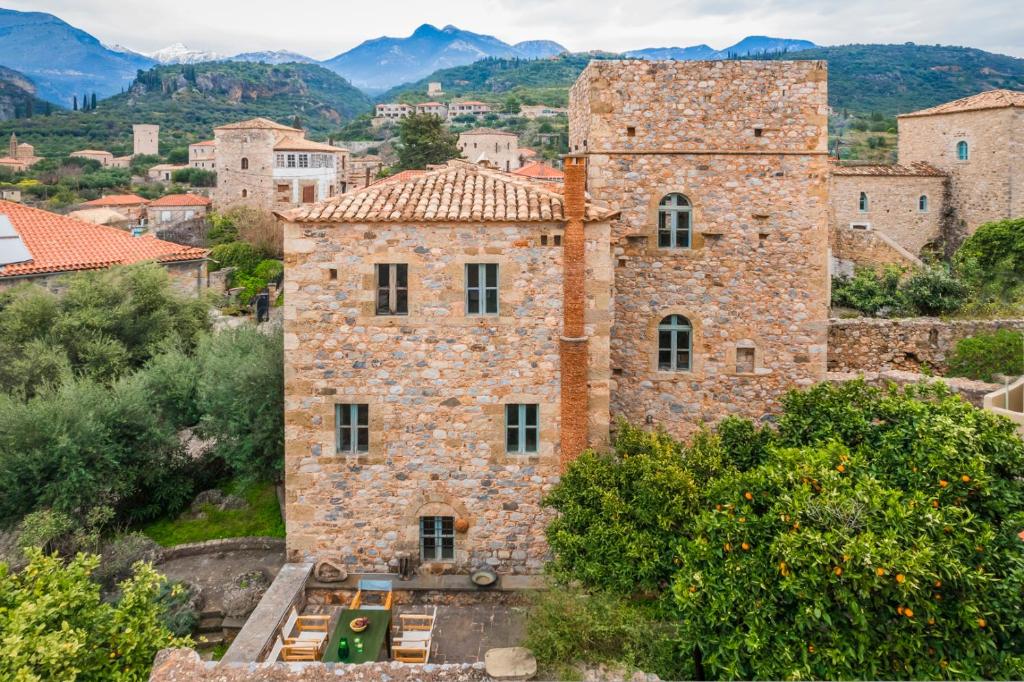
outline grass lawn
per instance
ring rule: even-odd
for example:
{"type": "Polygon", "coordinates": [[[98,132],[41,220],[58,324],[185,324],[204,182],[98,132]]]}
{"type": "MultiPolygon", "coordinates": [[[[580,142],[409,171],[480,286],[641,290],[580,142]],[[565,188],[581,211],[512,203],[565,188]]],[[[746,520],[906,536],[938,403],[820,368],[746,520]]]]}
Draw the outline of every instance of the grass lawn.
{"type": "Polygon", "coordinates": [[[250,505],[244,509],[223,511],[211,506],[205,508],[206,518],[201,519],[193,518],[189,512],[184,512],[176,519],[163,519],[144,526],[142,532],[164,547],[216,539],[247,536],[258,536],[285,537],[285,529],[273,483],[260,483],[242,484],[238,482],[232,482],[220,488],[225,492],[244,498],[250,505]]]}

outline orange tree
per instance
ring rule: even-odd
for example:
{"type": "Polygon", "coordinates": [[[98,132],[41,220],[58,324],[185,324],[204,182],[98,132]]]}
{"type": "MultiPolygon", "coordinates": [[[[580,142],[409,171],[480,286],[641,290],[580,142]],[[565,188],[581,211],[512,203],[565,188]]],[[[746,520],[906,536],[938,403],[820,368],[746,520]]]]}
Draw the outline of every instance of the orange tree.
{"type": "Polygon", "coordinates": [[[679,653],[695,651],[698,675],[730,679],[773,678],[860,679],[1021,678],[1024,634],[1019,616],[1024,606],[1024,543],[1016,535],[1024,526],[1024,446],[1007,421],[976,409],[937,386],[902,391],[874,389],[858,382],[841,386],[824,385],[787,395],[777,427],[759,429],[738,419],[725,420],[715,436],[702,435],[691,448],[677,446],[678,466],[689,472],[699,491],[674,505],[664,499],[672,490],[656,477],[629,480],[629,500],[640,500],[639,511],[608,506],[607,500],[620,498],[624,479],[606,471],[639,466],[630,460],[650,457],[635,429],[626,428],[614,455],[588,456],[572,466],[548,501],[576,521],[569,527],[561,517],[549,532],[556,575],[577,580],[594,589],[626,589],[634,555],[616,561],[605,545],[639,525],[649,549],[660,552],[657,576],[640,569],[631,589],[648,595],[657,583],[663,608],[678,621],[679,653]],[[695,463],[718,461],[711,469],[695,463]]]}

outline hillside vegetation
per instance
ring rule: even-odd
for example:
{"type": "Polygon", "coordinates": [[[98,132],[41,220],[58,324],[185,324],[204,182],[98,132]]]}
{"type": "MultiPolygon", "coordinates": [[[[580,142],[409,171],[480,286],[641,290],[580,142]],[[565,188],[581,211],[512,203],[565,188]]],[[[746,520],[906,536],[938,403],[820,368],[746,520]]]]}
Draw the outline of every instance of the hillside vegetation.
{"type": "Polygon", "coordinates": [[[29,79],[19,72],[0,66],[0,120],[6,120],[37,113],[42,114],[57,108],[53,105],[38,98],[35,86],[29,79]]]}
{"type": "Polygon", "coordinates": [[[0,122],[0,136],[7,137],[13,130],[21,138],[36,145],[37,154],[62,155],[81,148],[100,148],[119,154],[131,153],[132,123],[160,124],[161,152],[210,137],[215,126],[261,115],[290,125],[297,119],[311,136],[323,135],[351,118],[370,110],[371,100],[341,77],[319,66],[311,64],[270,65],[258,63],[214,62],[194,65],[163,66],[140,72],[127,92],[98,102],[97,108],[88,112],[64,111],[42,116],[0,122]]]}
{"type": "MultiPolygon", "coordinates": [[[[994,88],[1024,89],[1024,59],[995,54],[972,48],[906,44],[902,45],[850,45],[819,48],[760,57],[766,59],[824,59],[829,64],[829,101],[834,110],[893,115],[931,106],[994,88]]],[[[545,60],[487,59],[465,66],[439,70],[419,81],[394,88],[381,96],[378,101],[425,101],[427,82],[441,81],[447,97],[472,98],[498,103],[511,94],[523,102],[563,106],[567,103],[568,89],[592,58],[615,58],[606,54],[573,54],[545,60]]]]}

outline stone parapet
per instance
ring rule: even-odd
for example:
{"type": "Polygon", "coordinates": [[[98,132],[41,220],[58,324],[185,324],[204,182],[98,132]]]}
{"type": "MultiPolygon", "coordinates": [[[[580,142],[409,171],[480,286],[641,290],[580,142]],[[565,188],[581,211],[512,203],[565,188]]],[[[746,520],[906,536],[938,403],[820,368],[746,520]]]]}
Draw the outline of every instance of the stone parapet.
{"type": "Polygon", "coordinates": [[[830,319],[828,337],[828,371],[833,372],[880,372],[892,370],[920,371],[923,367],[940,374],[947,370],[947,358],[959,340],[969,336],[1004,329],[1024,331],[1024,319],[986,320],[942,320],[938,318],[917,318],[887,319],[857,318],[844,320],[830,319]]]}

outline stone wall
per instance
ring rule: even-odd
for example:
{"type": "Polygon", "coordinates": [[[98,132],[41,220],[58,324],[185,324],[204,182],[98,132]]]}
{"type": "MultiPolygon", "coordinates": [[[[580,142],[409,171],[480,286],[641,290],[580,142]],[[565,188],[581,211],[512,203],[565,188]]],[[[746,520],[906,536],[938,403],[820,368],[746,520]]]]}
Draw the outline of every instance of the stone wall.
{"type": "Polygon", "coordinates": [[[714,422],[731,413],[758,418],[778,407],[778,398],[788,389],[818,382],[825,371],[828,288],[827,73],[822,62],[665,62],[593,60],[570,93],[570,150],[587,153],[590,196],[621,209],[621,218],[613,222],[615,284],[611,360],[613,376],[612,412],[636,423],[659,423],[683,438],[706,422],[714,422]],[[693,327],[693,366],[690,372],[663,372],[657,368],[658,322],[673,313],[685,316],[693,327]],[[657,211],[659,200],[673,191],[685,195],[693,205],[693,249],[658,248],[657,211]],[[754,351],[753,367],[737,361],[738,348],[754,351]]]}
{"type": "Polygon", "coordinates": [[[494,168],[504,171],[511,171],[519,168],[518,137],[514,135],[498,133],[488,134],[469,131],[459,135],[458,145],[464,159],[475,163],[482,159],[487,161],[494,168]]]}
{"type": "Polygon", "coordinates": [[[907,267],[922,266],[922,261],[909,251],[905,249],[884,233],[873,229],[863,230],[840,226],[832,230],[830,234],[831,255],[841,267],[837,268],[844,274],[852,273],[853,266],[868,267],[880,267],[888,265],[907,267]]]}
{"type": "Polygon", "coordinates": [[[386,680],[393,682],[488,682],[494,679],[486,674],[484,663],[444,664],[406,664],[394,662],[381,662],[362,664],[329,664],[317,663],[260,665],[256,664],[204,662],[192,649],[165,649],[158,653],[149,678],[150,682],[248,682],[252,681],[295,682],[379,682],[386,680]]]}
{"type": "Polygon", "coordinates": [[[834,232],[843,229],[849,230],[851,224],[869,224],[871,230],[883,233],[915,257],[919,257],[923,247],[939,238],[945,190],[945,178],[924,176],[847,175],[831,175],[831,225],[834,232]],[[862,191],[868,195],[868,211],[861,212],[859,207],[859,196],[862,191]],[[920,196],[927,196],[927,211],[919,210],[920,196]]]}
{"type": "MultiPolygon", "coordinates": [[[[207,260],[175,262],[163,264],[170,277],[172,288],[179,293],[191,297],[196,296],[207,288],[207,260]]],[[[74,276],[75,272],[62,272],[20,277],[0,278],[0,290],[28,283],[43,287],[57,294],[61,294],[66,290],[68,277],[74,276]]]]}
{"type": "Polygon", "coordinates": [[[828,368],[830,372],[881,372],[891,370],[918,371],[926,367],[939,374],[947,371],[946,358],[960,339],[982,332],[989,332],[1005,328],[1024,331],[1024,320],[981,320],[945,321],[935,318],[882,319],[859,318],[847,320],[831,320],[829,324],[828,345],[828,368]]]}
{"type": "Polygon", "coordinates": [[[949,173],[951,177],[950,191],[951,205],[966,234],[970,234],[982,223],[1024,214],[1024,196],[1013,197],[1011,191],[1012,183],[1020,184],[1020,172],[1014,172],[1014,168],[1019,168],[1024,134],[1024,120],[1019,109],[1003,108],[935,115],[900,117],[898,122],[899,130],[898,151],[900,164],[925,161],[949,173]],[[970,152],[968,161],[957,161],[956,145],[961,140],[968,142],[970,152]]]}
{"type": "Polygon", "coordinates": [[[863,380],[872,385],[882,387],[893,385],[904,387],[911,385],[934,382],[942,383],[952,391],[977,408],[982,408],[984,404],[984,399],[986,395],[1000,388],[1000,384],[994,384],[962,378],[954,378],[936,377],[914,372],[902,370],[889,370],[881,372],[830,372],[826,374],[825,380],[832,383],[841,383],[857,380],[863,380]]]}
{"type": "Polygon", "coordinates": [[[218,211],[234,205],[244,205],[270,210],[274,208],[275,190],[273,176],[274,150],[280,131],[266,128],[228,129],[214,129],[216,148],[216,162],[217,184],[212,194],[213,201],[218,211]],[[248,168],[242,169],[242,159],[247,159],[248,168]]]}
{"type": "MultiPolygon", "coordinates": [[[[348,561],[350,571],[394,572],[399,551],[419,557],[419,517],[451,516],[468,521],[468,529],[455,535],[455,562],[428,567],[440,571],[462,571],[486,564],[505,572],[538,573],[548,552],[542,532],[550,516],[540,501],[558,479],[560,408],[559,342],[562,320],[562,248],[553,245],[562,223],[440,225],[436,224],[308,225],[285,223],[286,504],[289,559],[324,557],[348,561]],[[504,445],[504,405],[510,403],[537,403],[540,411],[540,447],[535,455],[508,455],[504,445]],[[500,315],[465,316],[465,266],[469,263],[494,263],[499,265],[500,315]],[[408,264],[409,315],[375,316],[375,268],[378,263],[408,264]],[[369,452],[356,455],[336,451],[335,405],[369,404],[369,452]]],[[[592,441],[598,446],[608,438],[609,233],[608,223],[586,224],[586,324],[589,337],[592,441]]]]}

